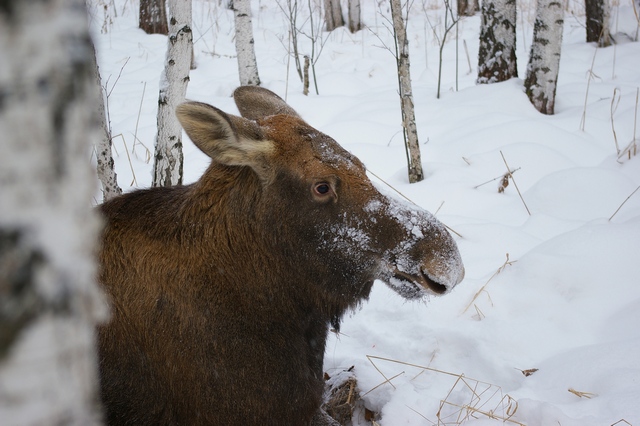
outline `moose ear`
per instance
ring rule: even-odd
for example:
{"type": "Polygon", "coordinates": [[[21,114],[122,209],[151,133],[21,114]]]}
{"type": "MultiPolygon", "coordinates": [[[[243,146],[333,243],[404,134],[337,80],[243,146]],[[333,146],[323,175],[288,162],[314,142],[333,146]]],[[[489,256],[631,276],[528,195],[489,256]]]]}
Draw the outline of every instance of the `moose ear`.
{"type": "Polygon", "coordinates": [[[219,163],[231,166],[251,166],[262,178],[267,168],[266,161],[273,149],[273,142],[263,140],[262,130],[256,123],[241,117],[233,116],[207,104],[196,102],[186,102],[179,105],[176,109],[176,115],[188,136],[196,146],[215,161],[219,163]]]}
{"type": "Polygon", "coordinates": [[[242,117],[252,120],[258,120],[270,116],[283,114],[300,118],[296,111],[287,104],[284,100],[274,93],[269,90],[255,86],[241,86],[235,90],[233,96],[242,117]]]}

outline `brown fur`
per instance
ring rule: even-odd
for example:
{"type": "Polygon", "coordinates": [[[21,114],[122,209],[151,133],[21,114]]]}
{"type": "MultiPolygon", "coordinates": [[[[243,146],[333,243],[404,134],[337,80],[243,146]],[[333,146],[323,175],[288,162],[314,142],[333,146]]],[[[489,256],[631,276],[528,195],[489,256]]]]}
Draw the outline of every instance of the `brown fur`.
{"type": "Polygon", "coordinates": [[[438,293],[457,284],[464,275],[455,244],[444,228],[423,213],[411,211],[402,213],[417,220],[424,238],[415,238],[391,207],[396,205],[373,188],[362,164],[331,139],[304,123],[286,103],[264,88],[239,88],[235,94],[241,113],[257,121],[231,116],[205,104],[187,103],[178,108],[177,115],[193,142],[214,160],[199,181],[189,186],[140,190],[119,197],[100,206],[106,222],[100,254],[100,280],[112,304],[112,320],[99,330],[101,389],[108,424],[149,425],[308,425],[322,417],[319,412],[323,388],[323,358],[329,322],[368,297],[374,279],[402,278],[411,291],[432,286],[438,293]],[[416,260],[419,270],[395,269],[394,260],[401,257],[406,261],[416,260]],[[314,192],[318,184],[328,185],[328,194],[314,192]],[[452,279],[441,271],[457,267],[452,279]]]}

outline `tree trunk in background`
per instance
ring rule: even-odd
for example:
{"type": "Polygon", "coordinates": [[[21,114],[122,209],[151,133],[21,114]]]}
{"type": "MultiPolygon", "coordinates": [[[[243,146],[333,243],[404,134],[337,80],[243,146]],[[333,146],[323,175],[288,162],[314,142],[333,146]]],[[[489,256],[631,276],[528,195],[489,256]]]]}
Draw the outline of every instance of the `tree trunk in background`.
{"type": "Polygon", "coordinates": [[[610,10],[610,5],[608,0],[585,0],[586,24],[586,42],[597,42],[599,47],[605,47],[611,45],[610,28],[609,24],[610,10]]]}
{"type": "Polygon", "coordinates": [[[96,138],[96,144],[95,148],[97,163],[97,175],[102,185],[103,201],[107,201],[112,198],[121,194],[122,190],[119,186],[117,180],[112,152],[112,136],[110,126],[107,119],[105,107],[104,95],[101,83],[101,79],[97,65],[95,62],[95,80],[98,87],[97,106],[98,118],[100,125],[99,134],[96,138]]]}
{"type": "Polygon", "coordinates": [[[344,19],[342,13],[341,5],[339,0],[324,0],[325,16],[326,31],[332,31],[339,27],[344,26],[344,19]]]}
{"type": "Polygon", "coordinates": [[[349,30],[354,33],[362,29],[361,12],[361,4],[360,0],[348,0],[348,20],[349,30]]]}
{"type": "Polygon", "coordinates": [[[564,20],[562,3],[557,0],[538,0],[537,11],[534,27],[534,34],[525,82],[525,90],[530,100],[536,109],[542,113],[550,115],[554,114],[555,96],[559,69],[564,20]]]}
{"type": "Polygon", "coordinates": [[[482,6],[482,14],[480,35],[478,77],[477,84],[489,84],[504,81],[518,76],[517,72],[516,49],[516,0],[484,0],[482,6]]]}
{"type": "Polygon", "coordinates": [[[168,35],[169,30],[168,28],[166,12],[166,5],[165,0],[140,0],[139,27],[147,33],[150,34],[159,34],[168,35]]]}
{"type": "Polygon", "coordinates": [[[424,176],[422,166],[416,125],[411,83],[410,71],[409,48],[405,24],[402,17],[402,8],[400,0],[391,0],[391,10],[397,49],[396,57],[397,61],[399,84],[399,88],[404,137],[407,155],[409,182],[414,183],[423,180],[424,176]]]}
{"type": "Polygon", "coordinates": [[[95,336],[95,323],[107,315],[95,280],[96,268],[93,257],[100,223],[90,205],[98,182],[88,160],[97,131],[95,68],[84,0],[7,0],[0,4],[0,50],[4,57],[0,64],[0,86],[3,94],[0,112],[0,210],[0,422],[4,425],[91,425],[100,423],[95,336]]]}
{"type": "Polygon", "coordinates": [[[260,82],[254,46],[254,42],[251,18],[251,7],[250,0],[234,0],[233,5],[235,20],[235,43],[238,60],[238,65],[240,85],[244,85],[259,86],[260,82]]]}
{"type": "Polygon", "coordinates": [[[458,16],[474,16],[476,12],[480,11],[479,0],[457,0],[457,12],[458,16]]]}
{"type": "Polygon", "coordinates": [[[183,173],[182,128],[175,115],[175,108],[185,100],[192,54],[191,1],[177,0],[169,0],[170,24],[170,31],[165,66],[160,79],[160,90],[158,104],[157,133],[155,148],[152,186],[170,186],[182,184],[183,173]]]}

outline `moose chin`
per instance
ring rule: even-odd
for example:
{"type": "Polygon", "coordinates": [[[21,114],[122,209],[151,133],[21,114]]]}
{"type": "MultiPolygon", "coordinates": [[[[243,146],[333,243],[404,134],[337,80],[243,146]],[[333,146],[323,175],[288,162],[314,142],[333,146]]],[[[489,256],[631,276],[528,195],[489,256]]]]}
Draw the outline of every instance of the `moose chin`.
{"type": "Polygon", "coordinates": [[[347,311],[366,300],[376,279],[382,280],[406,299],[445,294],[461,281],[465,273],[457,246],[445,227],[428,212],[383,196],[370,182],[363,164],[328,136],[310,126],[277,95],[263,88],[244,86],[233,93],[241,118],[203,103],[185,102],[176,109],[177,117],[192,142],[212,160],[202,177],[191,185],[138,190],[116,198],[99,206],[106,222],[101,241],[99,279],[112,307],[112,319],[98,330],[101,394],[108,425],[322,425],[337,424],[320,409],[324,385],[322,368],[328,329],[347,311]]]}

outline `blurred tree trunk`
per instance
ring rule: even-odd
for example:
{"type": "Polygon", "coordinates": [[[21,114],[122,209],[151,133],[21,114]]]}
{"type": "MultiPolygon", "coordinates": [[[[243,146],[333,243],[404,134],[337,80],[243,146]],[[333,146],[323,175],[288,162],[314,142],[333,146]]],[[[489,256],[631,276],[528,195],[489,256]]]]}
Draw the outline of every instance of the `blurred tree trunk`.
{"type": "Polygon", "coordinates": [[[169,30],[168,28],[166,12],[166,5],[165,0],[140,0],[139,27],[147,33],[150,34],[159,34],[168,35],[169,30]]]}
{"type": "Polygon", "coordinates": [[[479,0],[457,0],[457,12],[458,16],[474,16],[476,12],[480,11],[479,0]]]}
{"type": "Polygon", "coordinates": [[[349,30],[354,33],[362,29],[361,12],[361,4],[360,0],[348,0],[348,22],[349,30]]]}
{"type": "Polygon", "coordinates": [[[169,0],[170,24],[170,31],[165,66],[160,79],[160,89],[158,105],[157,132],[155,149],[152,186],[170,186],[182,184],[183,173],[182,128],[175,115],[175,108],[184,101],[189,80],[189,72],[192,58],[191,1],[179,0],[169,0]]]}
{"type": "Polygon", "coordinates": [[[564,20],[562,3],[555,0],[538,0],[536,16],[534,27],[534,34],[525,82],[525,90],[530,100],[536,109],[542,113],[550,115],[554,114],[555,99],[560,60],[564,20]]]}
{"type": "Polygon", "coordinates": [[[489,84],[504,81],[518,76],[517,72],[516,49],[516,0],[484,0],[482,6],[482,14],[480,34],[478,77],[477,84],[489,84]]]}
{"type": "Polygon", "coordinates": [[[85,0],[5,0],[0,5],[0,49],[4,57],[0,64],[0,85],[3,89],[0,113],[0,150],[5,154],[0,157],[0,422],[4,425],[91,425],[100,423],[95,340],[95,323],[107,314],[95,280],[96,269],[93,257],[99,224],[91,205],[97,182],[88,161],[97,131],[97,89],[95,83],[93,51],[88,27],[85,0]],[[33,35],[36,27],[40,36],[33,35]]]}
{"type": "Polygon", "coordinates": [[[340,0],[324,0],[325,15],[325,19],[326,31],[332,31],[337,28],[343,26],[345,24],[340,3],[340,0]]]}
{"type": "Polygon", "coordinates": [[[250,0],[234,0],[233,5],[235,20],[235,43],[238,61],[238,65],[240,85],[245,86],[245,85],[260,86],[260,81],[254,46],[254,41],[251,17],[251,7],[250,0]]]}
{"type": "Polygon", "coordinates": [[[392,17],[396,42],[396,56],[398,71],[400,100],[405,144],[407,155],[409,182],[413,183],[421,181],[424,177],[421,160],[417,131],[412,91],[410,71],[409,48],[405,24],[402,17],[402,8],[400,0],[390,0],[392,17]]]}
{"type": "Polygon", "coordinates": [[[610,5],[608,0],[585,0],[586,24],[586,42],[597,42],[599,47],[605,47],[611,45],[610,29],[609,25],[610,9],[610,5]]]}

